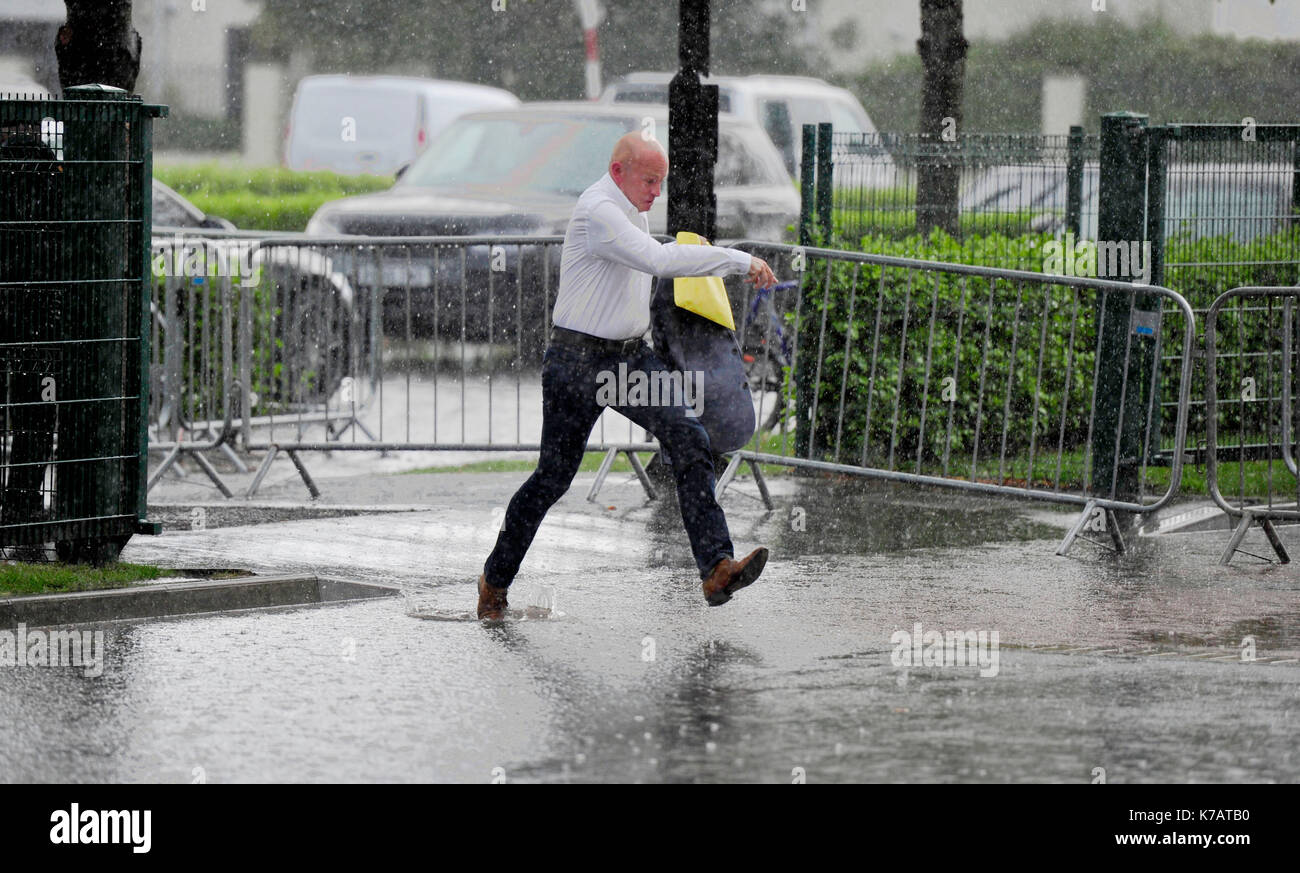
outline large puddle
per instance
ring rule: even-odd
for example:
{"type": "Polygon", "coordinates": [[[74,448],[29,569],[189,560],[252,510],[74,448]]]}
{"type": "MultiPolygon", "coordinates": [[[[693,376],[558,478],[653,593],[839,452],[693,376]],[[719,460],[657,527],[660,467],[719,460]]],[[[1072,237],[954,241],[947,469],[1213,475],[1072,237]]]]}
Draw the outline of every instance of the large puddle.
{"type": "MultiPolygon", "coordinates": [[[[297,541],[310,567],[360,567],[364,576],[405,585],[410,598],[107,625],[103,675],[91,678],[78,668],[0,667],[0,781],[715,781],[820,782],[882,780],[1091,782],[1102,767],[1108,781],[1295,781],[1300,775],[1294,740],[1300,667],[1265,661],[1300,653],[1296,571],[1290,567],[1214,566],[1220,538],[1168,537],[1141,541],[1135,555],[1115,560],[1086,545],[1070,558],[1053,556],[1060,527],[1042,516],[988,503],[946,509],[904,504],[895,493],[817,490],[786,495],[784,509],[768,514],[752,500],[727,504],[738,547],[766,541],[775,555],[760,581],[720,609],[705,608],[677,519],[663,508],[618,511],[567,501],[546,521],[511,598],[521,608],[545,593],[556,616],[484,627],[473,621],[422,621],[407,614],[415,606],[463,613],[473,608],[473,581],[490,539],[472,507],[457,521],[434,512],[293,522],[275,536],[297,541]],[[926,662],[899,666],[898,632],[997,632],[996,669],[926,662]],[[1262,661],[1239,658],[1246,636],[1262,661]],[[790,506],[804,508],[802,531],[794,524],[790,506]],[[1069,654],[1036,647],[1087,647],[1069,654]]],[[[276,557],[271,527],[218,530],[151,541],[183,558],[203,551],[276,557]]]]}

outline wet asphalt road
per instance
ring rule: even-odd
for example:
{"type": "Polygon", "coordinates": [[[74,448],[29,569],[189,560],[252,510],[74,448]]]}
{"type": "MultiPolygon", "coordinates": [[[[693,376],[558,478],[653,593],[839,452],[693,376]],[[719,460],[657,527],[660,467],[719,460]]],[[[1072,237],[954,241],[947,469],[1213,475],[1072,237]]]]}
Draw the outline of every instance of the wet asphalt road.
{"type": "MultiPolygon", "coordinates": [[[[583,477],[547,518],[510,596],[516,607],[553,597],[552,617],[485,627],[474,621],[427,621],[415,616],[467,613],[504,504],[524,474],[440,474],[337,480],[325,501],[428,508],[180,532],[132,540],[124,559],[187,567],[240,566],[259,571],[300,571],[400,585],[404,596],[360,603],[109,625],[105,675],[88,679],[74,669],[0,669],[0,779],[16,781],[191,781],[200,768],[207,781],[791,781],[1094,782],[1221,782],[1296,781],[1300,768],[1294,740],[1300,694],[1300,573],[1294,565],[1216,564],[1226,531],[1141,538],[1124,558],[1081,542],[1067,558],[1053,555],[1070,516],[1056,509],[883,487],[788,479],[773,483],[780,508],[766,512],[746,482],[723,498],[739,552],[766,543],[774,555],[761,579],[722,608],[705,608],[680,521],[671,503],[647,504],[628,476],[613,476],[598,505],[585,502],[583,477]],[[993,666],[898,665],[897,631],[997,632],[993,666]],[[1240,657],[1250,636],[1257,660],[1240,657]]],[[[1287,546],[1300,551],[1300,529],[1281,528],[1287,546]]],[[[1262,537],[1253,533],[1246,546],[1262,554],[1262,537]]]]}

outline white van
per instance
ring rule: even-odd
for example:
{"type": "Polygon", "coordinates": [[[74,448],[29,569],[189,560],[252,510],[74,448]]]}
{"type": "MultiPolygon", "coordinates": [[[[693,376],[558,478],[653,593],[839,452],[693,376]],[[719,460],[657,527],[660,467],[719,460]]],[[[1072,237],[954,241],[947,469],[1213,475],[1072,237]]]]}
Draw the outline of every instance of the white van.
{"type": "Polygon", "coordinates": [[[463,82],[394,76],[316,75],[301,79],[296,91],[285,145],[285,164],[293,170],[330,170],[338,173],[390,175],[416,158],[434,137],[454,119],[468,112],[515,108],[520,102],[516,96],[502,89],[463,82]]]}
{"type": "MultiPolygon", "coordinates": [[[[710,76],[703,78],[703,83],[719,86],[719,110],[754,122],[764,129],[782,155],[788,173],[797,178],[800,166],[802,125],[831,122],[835,133],[876,134],[876,127],[859,101],[851,92],[815,78],[777,75],[755,75],[742,77],[710,76]]],[[[638,102],[667,103],[669,85],[674,73],[636,72],[607,86],[600,98],[602,102],[638,102]]]]}

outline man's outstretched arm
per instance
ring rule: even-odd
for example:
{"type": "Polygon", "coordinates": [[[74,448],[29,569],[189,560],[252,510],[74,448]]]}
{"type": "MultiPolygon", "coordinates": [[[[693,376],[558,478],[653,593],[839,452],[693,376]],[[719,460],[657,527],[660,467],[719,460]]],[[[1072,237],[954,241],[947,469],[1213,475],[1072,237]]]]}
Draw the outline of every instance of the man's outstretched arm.
{"type": "Polygon", "coordinates": [[[775,279],[768,265],[761,259],[735,249],[711,246],[685,246],[659,243],[633,224],[613,204],[605,203],[596,207],[591,214],[587,237],[588,253],[655,276],[666,277],[701,276],[722,276],[745,273],[762,287],[774,284],[775,279]]]}

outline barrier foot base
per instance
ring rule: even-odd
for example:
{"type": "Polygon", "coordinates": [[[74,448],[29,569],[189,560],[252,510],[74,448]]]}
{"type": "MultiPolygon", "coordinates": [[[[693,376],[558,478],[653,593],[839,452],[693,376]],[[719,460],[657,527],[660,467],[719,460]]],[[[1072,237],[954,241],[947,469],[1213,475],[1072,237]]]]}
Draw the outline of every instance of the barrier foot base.
{"type": "Polygon", "coordinates": [[[181,450],[178,446],[171,449],[165,457],[159,467],[155,472],[148,480],[146,487],[146,493],[152,490],[155,486],[178,459],[181,450]]]}
{"type": "Polygon", "coordinates": [[[625,453],[645,492],[648,500],[653,501],[657,499],[658,495],[652,484],[644,467],[634,451],[628,450],[625,453]]]}
{"type": "MultiPolygon", "coordinates": [[[[1241,550],[1240,545],[1253,523],[1258,521],[1277,557],[1280,564],[1286,564],[1290,562],[1289,556],[1269,518],[1259,518],[1249,511],[1244,511],[1241,520],[1237,525],[1228,544],[1219,561],[1219,565],[1228,565],[1236,554],[1241,550]]],[[[1257,557],[1263,557],[1263,560],[1268,561],[1266,557],[1245,553],[1257,557]]]]}
{"type": "Polygon", "coordinates": [[[245,495],[245,499],[252,499],[269,471],[272,463],[277,456],[279,451],[278,446],[272,445],[259,467],[254,479],[245,495]]]}
{"type": "Polygon", "coordinates": [[[1111,535],[1111,538],[1116,552],[1124,555],[1127,551],[1122,534],[1115,512],[1111,509],[1107,509],[1105,514],[1107,527],[1111,535]]]}
{"type": "Polygon", "coordinates": [[[246,474],[250,471],[247,466],[234,450],[227,444],[223,442],[219,447],[222,452],[231,462],[240,474],[246,474]]]}
{"type": "Polygon", "coordinates": [[[313,499],[317,499],[322,495],[299,457],[297,451],[289,450],[288,453],[291,460],[294,464],[304,483],[308,489],[313,499]]]}
{"type": "Polygon", "coordinates": [[[618,448],[611,448],[606,453],[597,472],[596,477],[589,492],[585,499],[590,502],[595,502],[598,494],[607,476],[618,453],[618,448]]]}
{"type": "MultiPolygon", "coordinates": [[[[1111,548],[1119,554],[1126,554],[1127,548],[1115,512],[1110,509],[1101,509],[1095,500],[1089,500],[1070,528],[1056,552],[1057,556],[1064,556],[1090,523],[1094,524],[1100,518],[1111,538],[1111,548]]],[[[1083,537],[1085,541],[1104,547],[1105,544],[1083,537]]]]}
{"type": "Polygon", "coordinates": [[[753,475],[766,509],[770,511],[776,508],[772,499],[764,477],[757,461],[749,459],[748,464],[753,475]]]}
{"type": "Polygon", "coordinates": [[[741,455],[737,453],[732,455],[729,459],[728,464],[724,471],[715,484],[715,499],[720,499],[726,489],[735,476],[738,469],[742,461],[741,455]]]}
{"type": "Polygon", "coordinates": [[[1096,506],[1095,501],[1089,500],[1085,505],[1082,511],[1068,530],[1065,537],[1055,553],[1059,556],[1065,556],[1076,539],[1092,516],[1096,506]]]}
{"type": "Polygon", "coordinates": [[[233,498],[233,493],[226,485],[210,462],[204,457],[200,451],[190,451],[190,455],[208,477],[226,498],[233,498]]]}
{"type": "Polygon", "coordinates": [[[1280,564],[1287,564],[1290,560],[1288,554],[1276,532],[1271,520],[1266,518],[1259,520],[1270,543],[1278,557],[1280,564]]]}

